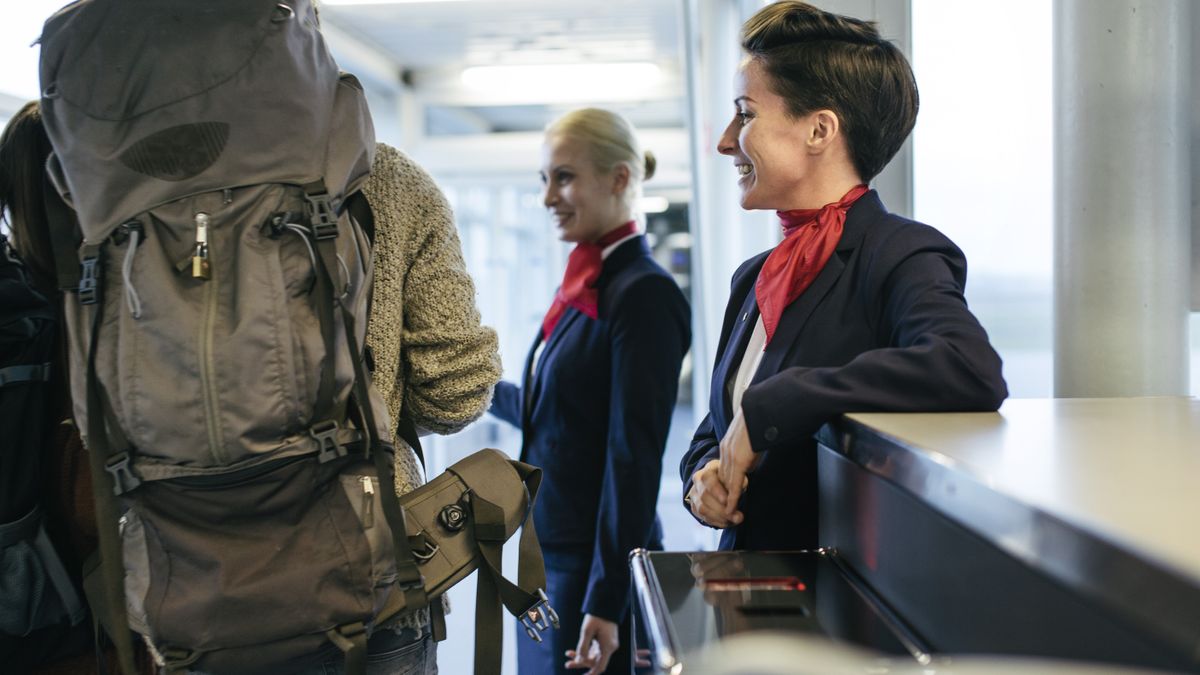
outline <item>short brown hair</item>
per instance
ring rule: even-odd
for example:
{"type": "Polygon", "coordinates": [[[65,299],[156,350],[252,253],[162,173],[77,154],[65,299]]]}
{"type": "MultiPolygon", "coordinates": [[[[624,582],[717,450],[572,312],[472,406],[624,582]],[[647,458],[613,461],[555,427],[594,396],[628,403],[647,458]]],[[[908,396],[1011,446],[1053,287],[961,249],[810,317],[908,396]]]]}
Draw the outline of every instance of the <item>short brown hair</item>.
{"type": "Polygon", "coordinates": [[[828,109],[837,114],[846,136],[851,158],[861,178],[866,182],[878,175],[899,149],[914,127],[919,104],[917,87],[908,61],[895,45],[881,37],[874,23],[830,13],[796,0],[783,0],[764,7],[743,24],[741,44],[747,55],[761,63],[770,78],[773,90],[785,100],[791,114],[798,117],[820,109],[828,109]]]}

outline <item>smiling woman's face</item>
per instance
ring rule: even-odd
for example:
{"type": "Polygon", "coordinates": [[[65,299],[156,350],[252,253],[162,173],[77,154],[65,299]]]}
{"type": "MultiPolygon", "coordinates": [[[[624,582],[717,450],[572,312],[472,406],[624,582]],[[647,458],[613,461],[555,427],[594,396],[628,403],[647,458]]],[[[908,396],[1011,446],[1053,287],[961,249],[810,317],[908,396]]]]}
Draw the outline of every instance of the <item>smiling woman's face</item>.
{"type": "Polygon", "coordinates": [[[789,113],[785,100],[769,88],[769,77],[757,60],[751,59],[742,63],[735,80],[735,115],[719,140],[717,148],[720,153],[731,157],[738,172],[738,184],[741,190],[740,205],[745,209],[765,209],[786,210],[809,207],[804,202],[805,183],[812,180],[815,167],[807,142],[812,133],[807,118],[795,118],[789,113]]]}
{"type": "Polygon", "coordinates": [[[541,177],[544,189],[543,202],[554,218],[562,240],[569,242],[592,242],[623,222],[617,172],[601,173],[597,171],[585,143],[571,136],[555,134],[547,138],[543,146],[541,177]]]}

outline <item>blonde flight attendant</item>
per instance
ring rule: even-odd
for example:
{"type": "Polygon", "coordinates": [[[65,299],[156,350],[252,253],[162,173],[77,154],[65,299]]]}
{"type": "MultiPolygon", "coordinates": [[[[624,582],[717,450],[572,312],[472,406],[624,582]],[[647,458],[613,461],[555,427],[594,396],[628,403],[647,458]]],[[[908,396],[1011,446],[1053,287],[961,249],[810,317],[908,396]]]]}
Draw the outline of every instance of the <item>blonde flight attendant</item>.
{"type": "Polygon", "coordinates": [[[492,413],[524,430],[521,459],[544,468],[544,480],[533,514],[545,556],[550,600],[562,619],[560,630],[549,633],[543,644],[519,640],[519,671],[524,675],[567,672],[630,673],[628,554],[632,548],[661,548],[661,531],[655,512],[665,443],[676,396],[682,359],[690,345],[690,310],[674,279],[653,261],[645,237],[637,231],[634,209],[641,182],[654,172],[653,157],[641,151],[631,125],[620,116],[600,109],[573,111],[547,127],[543,157],[544,200],[564,241],[575,243],[563,279],[530,349],[521,386],[501,381],[496,390],[492,413]]]}

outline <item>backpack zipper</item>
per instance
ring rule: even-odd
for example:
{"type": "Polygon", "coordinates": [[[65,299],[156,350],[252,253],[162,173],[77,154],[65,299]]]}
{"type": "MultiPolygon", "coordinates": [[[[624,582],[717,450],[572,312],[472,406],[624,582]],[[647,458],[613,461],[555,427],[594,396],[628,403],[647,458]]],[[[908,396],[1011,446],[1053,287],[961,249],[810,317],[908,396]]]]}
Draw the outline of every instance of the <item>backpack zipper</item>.
{"type": "Polygon", "coordinates": [[[207,233],[209,218],[208,213],[200,212],[194,215],[195,229],[195,245],[192,258],[192,277],[206,280],[211,279],[211,268],[209,260],[209,251],[207,233]]]}
{"type": "Polygon", "coordinates": [[[362,510],[363,516],[363,526],[365,530],[373,527],[374,516],[373,511],[373,497],[375,492],[373,484],[370,477],[365,475],[360,477],[360,481],[363,489],[363,506],[362,510]]]}
{"type": "Polygon", "coordinates": [[[208,213],[199,212],[194,215],[196,234],[196,249],[193,258],[193,277],[205,279],[210,283],[205,283],[205,302],[204,317],[199,338],[201,363],[200,371],[210,452],[216,464],[226,464],[228,460],[221,448],[220,433],[218,423],[218,406],[212,348],[216,312],[218,284],[208,260],[209,252],[207,238],[209,219],[208,213]]]}

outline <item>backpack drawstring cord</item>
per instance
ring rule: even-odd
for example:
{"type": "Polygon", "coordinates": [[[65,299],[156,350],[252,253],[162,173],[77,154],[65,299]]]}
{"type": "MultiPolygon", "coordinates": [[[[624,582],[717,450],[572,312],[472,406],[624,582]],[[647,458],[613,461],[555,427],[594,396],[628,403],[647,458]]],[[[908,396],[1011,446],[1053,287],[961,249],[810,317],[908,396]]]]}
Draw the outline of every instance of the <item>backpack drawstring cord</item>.
{"type": "Polygon", "coordinates": [[[134,319],[140,319],[142,308],[140,298],[131,280],[133,259],[139,244],[140,230],[132,227],[129,232],[129,245],[122,264],[122,270],[124,281],[124,294],[127,307],[134,319]]]}
{"type": "MultiPolygon", "coordinates": [[[[293,223],[286,223],[285,228],[298,235],[304,242],[307,247],[313,269],[315,273],[317,266],[316,255],[308,235],[308,230],[301,225],[293,223]]],[[[344,300],[350,292],[350,273],[346,264],[339,253],[336,257],[346,282],[344,284],[342,293],[340,299],[344,300]]]]}

